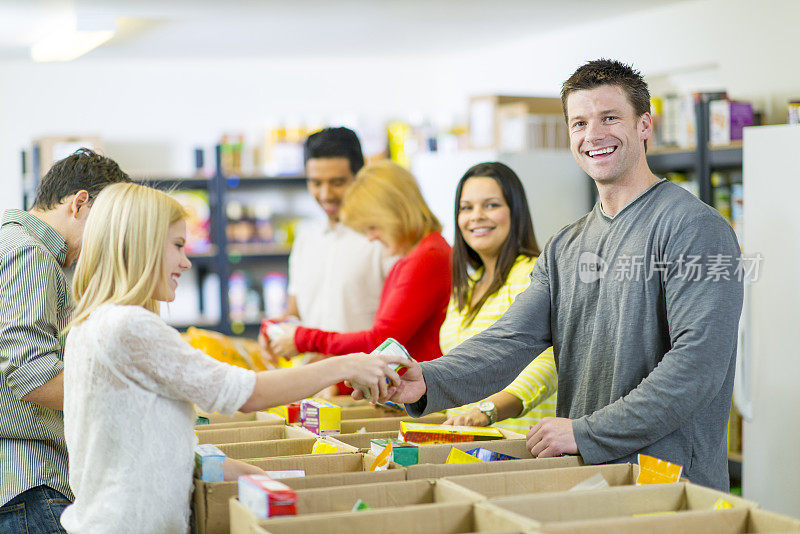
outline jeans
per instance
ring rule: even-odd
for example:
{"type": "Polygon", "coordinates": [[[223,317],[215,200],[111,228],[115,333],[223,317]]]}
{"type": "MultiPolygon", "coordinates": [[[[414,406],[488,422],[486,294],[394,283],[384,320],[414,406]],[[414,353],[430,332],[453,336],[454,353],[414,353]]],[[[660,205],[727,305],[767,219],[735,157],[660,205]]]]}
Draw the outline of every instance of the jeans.
{"type": "Polygon", "coordinates": [[[61,512],[72,503],[59,492],[46,486],[42,485],[30,489],[17,496],[0,509],[0,533],[7,534],[66,534],[59,520],[61,512]]]}

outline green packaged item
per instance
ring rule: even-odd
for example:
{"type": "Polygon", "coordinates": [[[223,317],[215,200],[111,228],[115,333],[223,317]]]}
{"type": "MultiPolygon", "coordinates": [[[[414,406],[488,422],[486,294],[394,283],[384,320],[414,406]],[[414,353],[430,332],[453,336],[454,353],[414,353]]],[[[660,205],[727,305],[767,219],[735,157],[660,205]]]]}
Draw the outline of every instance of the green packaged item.
{"type": "Polygon", "coordinates": [[[373,508],[367,504],[360,499],[358,499],[351,510],[351,512],[354,512],[366,510],[370,510],[373,508]]]}

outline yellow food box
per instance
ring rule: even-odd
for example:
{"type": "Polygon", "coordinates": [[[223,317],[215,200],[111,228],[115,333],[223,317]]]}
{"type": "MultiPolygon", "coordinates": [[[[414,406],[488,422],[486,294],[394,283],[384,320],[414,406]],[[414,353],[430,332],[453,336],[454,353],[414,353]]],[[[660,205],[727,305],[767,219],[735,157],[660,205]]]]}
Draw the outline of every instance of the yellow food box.
{"type": "Polygon", "coordinates": [[[301,401],[300,416],[302,426],[307,429],[321,436],[340,434],[341,422],[341,407],[319,398],[312,398],[301,401]]]}
{"type": "Polygon", "coordinates": [[[406,422],[400,422],[400,435],[403,441],[417,443],[446,443],[480,441],[499,439],[505,438],[499,429],[491,427],[481,427],[459,426],[406,422]]]}

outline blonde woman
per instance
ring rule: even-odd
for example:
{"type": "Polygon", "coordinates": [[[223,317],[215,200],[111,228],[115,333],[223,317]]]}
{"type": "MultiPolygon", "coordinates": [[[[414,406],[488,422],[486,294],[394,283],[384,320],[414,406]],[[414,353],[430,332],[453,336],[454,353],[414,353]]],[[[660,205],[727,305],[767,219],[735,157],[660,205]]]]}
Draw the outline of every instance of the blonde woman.
{"type": "Polygon", "coordinates": [[[392,254],[400,257],[386,277],[372,329],[363,331],[339,333],[301,327],[287,327],[286,334],[271,341],[271,350],[281,356],[290,357],[300,352],[316,352],[328,355],[337,355],[357,351],[370,352],[388,337],[393,337],[406,347],[417,361],[427,361],[441,356],[439,330],[444,319],[450,291],[450,247],[441,235],[441,225],[427,205],[412,174],[393,162],[387,160],[373,163],[365,167],[357,174],[355,182],[345,195],[341,213],[343,222],[373,240],[381,241],[392,254]]]}
{"type": "MultiPolygon", "coordinates": [[[[186,231],[183,208],[165,193],[143,186],[129,183],[109,186],[98,196],[87,220],[82,250],[72,285],[77,304],[65,349],[65,433],[69,456],[69,481],[77,499],[61,516],[62,525],[72,534],[109,532],[184,533],[188,530],[189,500],[192,484],[194,433],[193,403],[206,410],[231,414],[237,410],[249,412],[297,400],[343,379],[369,386],[374,394],[386,390],[386,376],[396,383],[400,378],[386,366],[388,362],[401,362],[399,358],[352,355],[300,368],[257,373],[221,363],[186,344],[158,315],[160,301],[173,301],[179,278],[191,265],[185,254],[186,231]]],[[[228,480],[258,469],[239,462],[228,461],[223,472],[228,480]]]]}

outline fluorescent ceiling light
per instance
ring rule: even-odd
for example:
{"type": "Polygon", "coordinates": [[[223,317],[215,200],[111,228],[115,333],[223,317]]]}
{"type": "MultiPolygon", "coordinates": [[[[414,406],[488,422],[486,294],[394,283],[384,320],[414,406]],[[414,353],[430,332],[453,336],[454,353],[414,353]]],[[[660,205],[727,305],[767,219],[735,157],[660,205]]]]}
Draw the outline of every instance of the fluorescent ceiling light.
{"type": "Polygon", "coordinates": [[[90,51],[111,39],[114,34],[114,30],[100,30],[94,31],[68,29],[55,32],[33,45],[31,49],[31,58],[37,62],[70,61],[90,51]]]}

